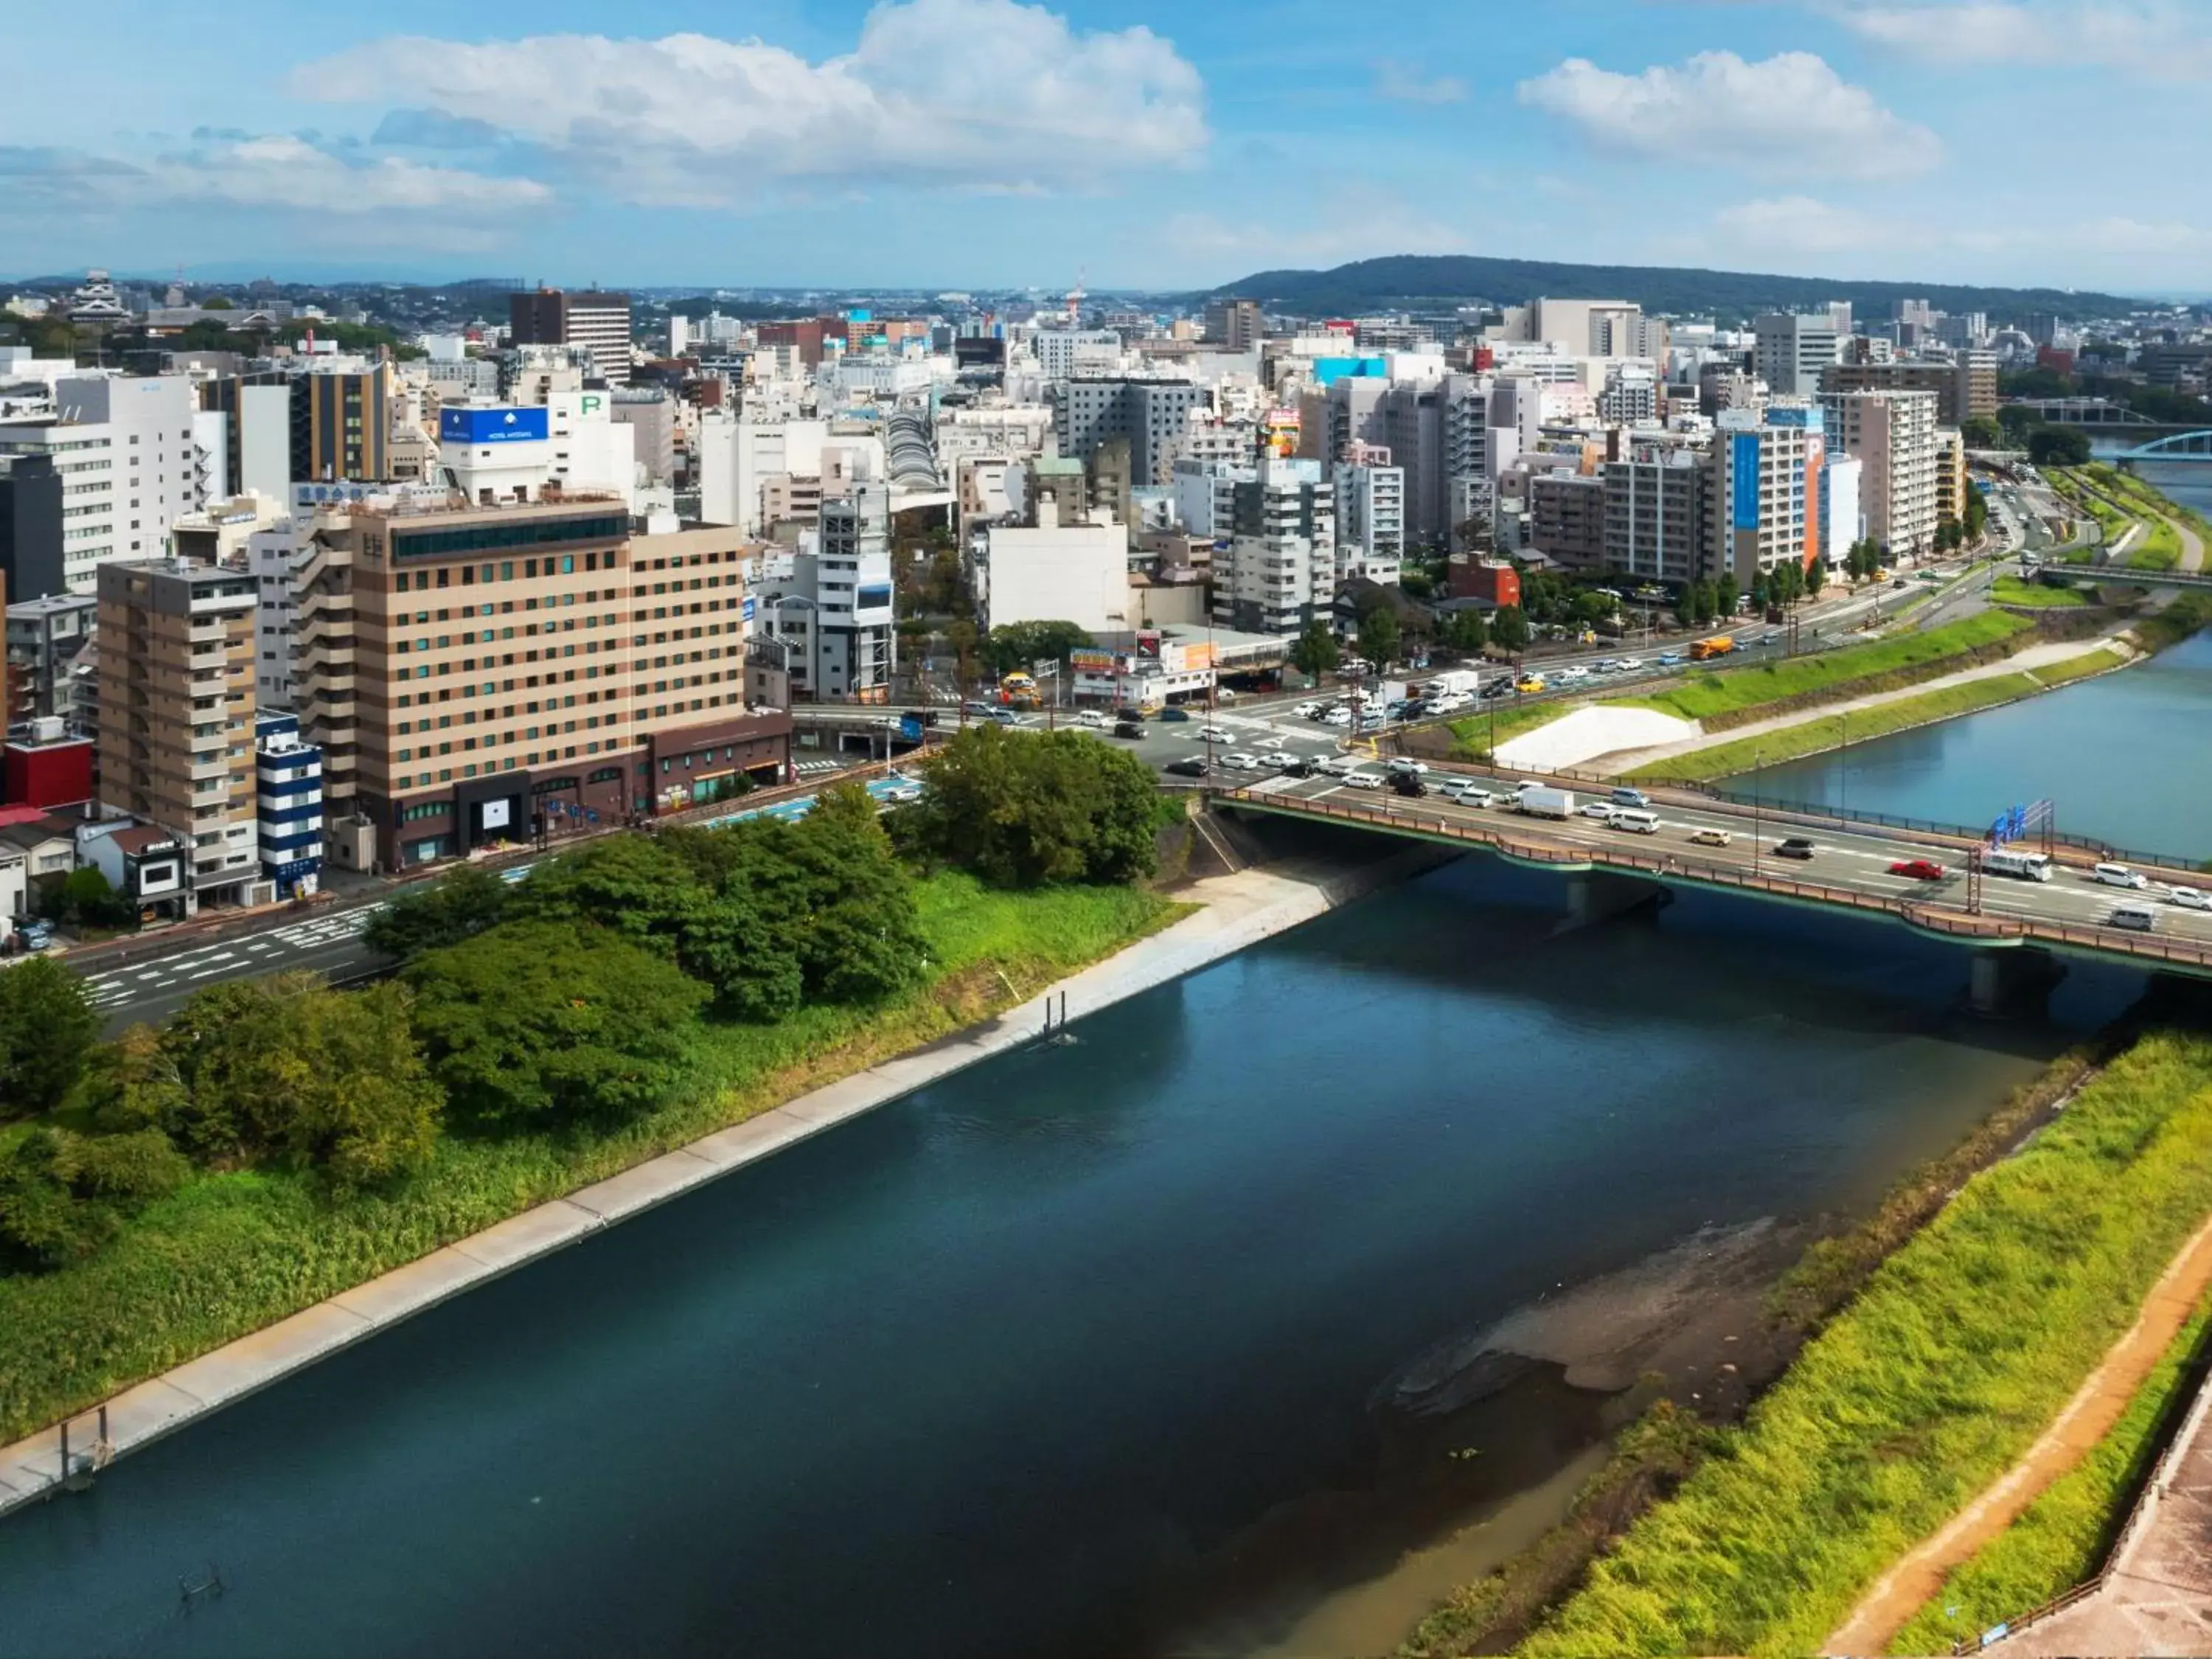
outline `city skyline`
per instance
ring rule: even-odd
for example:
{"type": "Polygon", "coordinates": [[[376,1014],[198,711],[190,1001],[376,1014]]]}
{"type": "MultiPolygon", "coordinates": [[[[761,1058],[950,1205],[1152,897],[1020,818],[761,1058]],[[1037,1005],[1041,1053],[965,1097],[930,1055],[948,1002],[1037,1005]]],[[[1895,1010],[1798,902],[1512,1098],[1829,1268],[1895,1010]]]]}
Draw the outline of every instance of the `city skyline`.
{"type": "MultiPolygon", "coordinates": [[[[2130,153],[2183,149],[2203,119],[2162,91],[2212,64],[2212,22],[2168,0],[1948,0],[1848,8],[1823,0],[1607,0],[1480,15],[1420,0],[1368,36],[1306,0],[1269,9],[954,0],[709,8],[690,0],[652,0],[624,14],[635,37],[609,37],[571,0],[536,8],[528,31],[465,39],[392,34],[361,19],[280,3],[273,43],[242,55],[236,39],[181,33],[161,8],[127,0],[120,20],[161,48],[102,70],[115,99],[85,99],[82,76],[29,77],[0,127],[0,203],[11,276],[82,268],[445,279],[489,272],[609,285],[1205,288],[1270,266],[1322,266],[1395,252],[1454,252],[1943,282],[2047,283],[2152,295],[2202,292],[2208,204],[2178,170],[2127,167],[2048,110],[2124,111],[2130,153]]],[[[49,11],[15,23],[29,61],[56,58],[68,27],[49,11]]]]}

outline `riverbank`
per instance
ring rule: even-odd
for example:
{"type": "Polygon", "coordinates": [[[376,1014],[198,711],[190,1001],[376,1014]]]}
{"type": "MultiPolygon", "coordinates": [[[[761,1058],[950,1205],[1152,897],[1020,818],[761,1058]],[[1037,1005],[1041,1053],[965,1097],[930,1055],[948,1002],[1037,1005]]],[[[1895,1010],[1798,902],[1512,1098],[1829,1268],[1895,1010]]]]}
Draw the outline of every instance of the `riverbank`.
{"type": "Polygon", "coordinates": [[[2145,1036],[2087,1085],[2054,1123],[2018,1153],[1969,1180],[1936,1218],[1881,1264],[1860,1293],[1814,1339],[1741,1430],[1723,1430],[1718,1451],[1644,1516],[1520,1650],[1540,1656],[1610,1651],[1812,1652],[1883,1570],[1955,1514],[2033,1443],[2133,1320],[2146,1295],[2212,1208],[2212,1040],[2170,1030],[2145,1036]]]}
{"type": "Polygon", "coordinates": [[[2006,661],[1978,666],[1912,690],[1871,696],[1720,733],[1703,734],[1659,748],[1621,752],[1601,759],[1591,770],[1640,782],[1708,782],[1749,773],[1758,766],[1795,760],[2015,702],[2088,677],[2119,670],[2139,659],[2133,648],[2117,638],[2085,651],[2072,644],[2038,647],[2006,661]]]}
{"type": "Polygon", "coordinates": [[[887,1021],[793,1053],[754,1084],[646,1124],[566,1181],[556,1148],[439,1186],[437,1169],[372,1224],[319,1211],[303,1190],[271,1212],[266,1177],[244,1175],[173,1223],[192,1237],[152,1230],[137,1258],[117,1244],[77,1270],[0,1283],[0,1426],[27,1437],[0,1451],[0,1510],[46,1493],[58,1472],[58,1417],[75,1413],[74,1446],[90,1446],[93,1401],[106,1399],[112,1450],[120,1455],[449,1297],[981,1060],[1036,1041],[1047,996],[1072,1019],[1196,969],[1425,866],[1435,855],[1424,848],[1353,867],[1302,862],[1196,882],[1181,894],[1195,909],[1130,890],[1119,895],[1125,914],[1096,915],[1090,890],[1073,890],[1081,915],[1046,917],[1018,933],[1033,951],[1027,963],[1000,960],[1014,935],[946,903],[931,916],[947,974],[887,1021]],[[173,1262],[191,1261],[249,1292],[215,1316],[174,1324],[173,1262]],[[671,1133],[708,1112],[712,1133],[671,1133]]]}

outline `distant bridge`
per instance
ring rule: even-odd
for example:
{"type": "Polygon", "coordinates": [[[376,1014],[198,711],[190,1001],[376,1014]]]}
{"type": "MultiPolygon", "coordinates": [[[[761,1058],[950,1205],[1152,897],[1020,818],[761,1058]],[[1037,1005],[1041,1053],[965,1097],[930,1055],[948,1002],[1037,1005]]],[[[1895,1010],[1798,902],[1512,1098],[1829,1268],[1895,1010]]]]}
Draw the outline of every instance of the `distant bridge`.
{"type": "Polygon", "coordinates": [[[2045,423],[2069,426],[2111,427],[2153,431],[2177,429],[2124,405],[2102,398],[2067,398],[2018,400],[2006,406],[2027,409],[2045,423]]]}
{"type": "Polygon", "coordinates": [[[2121,453],[2116,459],[2124,463],[2212,462],[2212,430],[2191,430],[2145,442],[2121,453]]]}

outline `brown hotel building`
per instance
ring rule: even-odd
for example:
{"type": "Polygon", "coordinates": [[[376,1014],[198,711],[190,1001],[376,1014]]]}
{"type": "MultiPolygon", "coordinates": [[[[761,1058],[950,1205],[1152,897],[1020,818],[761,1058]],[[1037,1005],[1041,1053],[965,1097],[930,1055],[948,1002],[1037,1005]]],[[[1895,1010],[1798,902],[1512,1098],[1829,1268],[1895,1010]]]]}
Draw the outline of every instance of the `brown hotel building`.
{"type": "Polygon", "coordinates": [[[709,799],[738,773],[774,782],[789,763],[789,714],[748,711],[744,700],[746,628],[737,532],[722,527],[636,535],[616,498],[574,497],[492,507],[356,507],[321,516],[298,584],[295,680],[304,741],[321,745],[331,819],[358,812],[376,825],[378,860],[392,869],[462,855],[487,844],[587,829],[709,799]]]}

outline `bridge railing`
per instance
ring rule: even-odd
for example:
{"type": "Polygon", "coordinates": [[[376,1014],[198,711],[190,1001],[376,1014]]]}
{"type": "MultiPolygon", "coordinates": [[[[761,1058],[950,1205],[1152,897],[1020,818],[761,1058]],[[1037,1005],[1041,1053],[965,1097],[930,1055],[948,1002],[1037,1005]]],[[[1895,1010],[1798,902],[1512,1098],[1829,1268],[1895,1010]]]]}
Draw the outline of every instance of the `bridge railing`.
{"type": "Polygon", "coordinates": [[[1625,847],[1522,841],[1503,828],[1380,803],[1376,806],[1263,793],[1241,787],[1208,791],[1215,801],[1371,826],[1397,833],[1415,833],[1490,848],[1524,862],[1567,866],[1592,865],[1819,903],[1902,920],[1917,927],[1970,943],[2050,945],[2100,951],[2199,969],[2212,969],[2212,947],[2125,930],[1972,913],[1671,854],[1650,854],[1625,847]]]}

